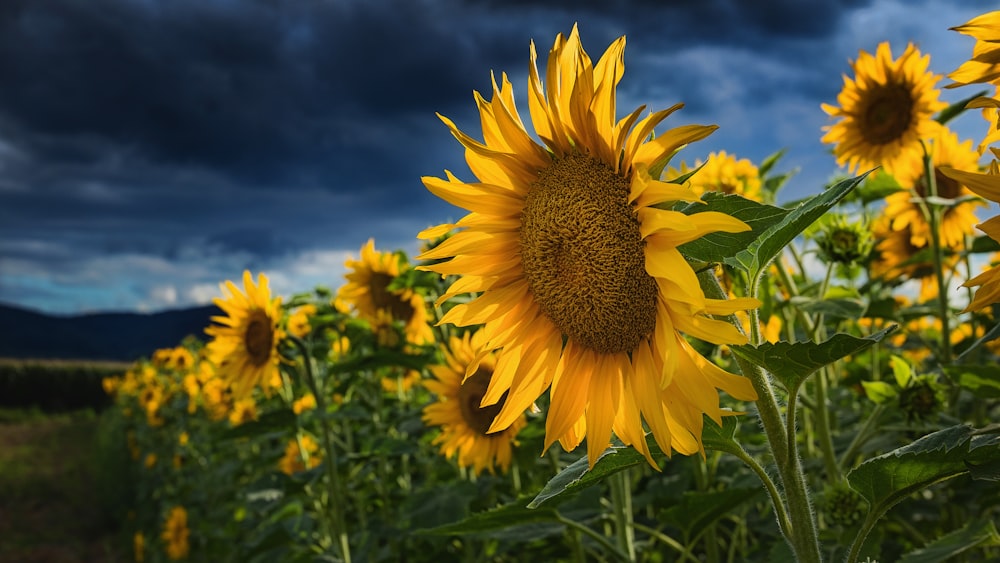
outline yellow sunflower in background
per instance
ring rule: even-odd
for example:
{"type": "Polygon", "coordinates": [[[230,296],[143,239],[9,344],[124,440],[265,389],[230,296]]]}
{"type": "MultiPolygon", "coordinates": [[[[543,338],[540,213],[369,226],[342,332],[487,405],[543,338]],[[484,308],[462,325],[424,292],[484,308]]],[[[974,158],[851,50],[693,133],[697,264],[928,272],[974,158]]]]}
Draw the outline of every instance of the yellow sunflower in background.
{"type": "Polygon", "coordinates": [[[238,400],[248,397],[255,387],[271,384],[278,375],[279,356],[276,348],[283,335],[277,326],[281,317],[280,297],[272,300],[267,277],[261,272],[255,285],[249,270],[243,273],[244,295],[232,281],[226,281],[222,288],[225,298],[215,298],[213,302],[225,312],[227,316],[213,316],[212,320],[218,324],[209,327],[204,331],[214,339],[206,345],[209,359],[217,365],[217,375],[231,386],[234,399],[238,400]]]}
{"type": "Polygon", "coordinates": [[[309,334],[312,330],[310,322],[310,318],[316,314],[317,310],[316,306],[312,304],[305,304],[298,308],[289,316],[287,325],[289,333],[298,338],[303,338],[309,334]]]}
{"type": "Polygon", "coordinates": [[[303,471],[319,466],[322,460],[322,457],[319,452],[319,445],[310,435],[303,435],[297,439],[293,438],[288,443],[284,455],[279,461],[278,466],[280,471],[290,476],[303,471]]]}
{"type": "Polygon", "coordinates": [[[480,406],[495,371],[495,357],[493,353],[481,354],[485,341],[485,332],[479,331],[474,334],[466,333],[460,338],[452,337],[445,352],[445,364],[430,367],[434,377],[425,381],[425,387],[438,396],[438,401],[431,403],[424,408],[423,418],[428,425],[441,427],[441,432],[434,441],[444,456],[451,457],[457,453],[457,463],[463,467],[471,467],[477,475],[485,469],[492,473],[497,465],[505,473],[509,468],[516,436],[526,423],[523,415],[516,417],[510,425],[494,432],[489,432],[494,419],[505,403],[506,393],[494,405],[480,406]],[[472,369],[476,370],[466,378],[466,372],[472,369]]]}
{"type": "Polygon", "coordinates": [[[186,558],[189,553],[189,533],[186,510],[180,506],[174,506],[169,513],[162,532],[162,538],[166,548],[167,555],[170,559],[175,560],[186,558]]]}
{"type": "Polygon", "coordinates": [[[702,168],[689,179],[690,186],[695,193],[699,195],[712,191],[728,194],[736,194],[755,201],[761,201],[761,181],[758,168],[747,158],[738,159],[733,155],[721,151],[717,153],[711,153],[706,161],[696,160],[694,167],[689,167],[682,161],[679,171],[669,167],[666,175],[670,177],[677,177],[688,173],[702,165],[702,168]]]}
{"type": "MultiPolygon", "coordinates": [[[[936,297],[938,293],[934,267],[928,244],[917,246],[912,243],[913,235],[910,227],[898,230],[893,228],[889,215],[884,215],[873,223],[872,228],[873,236],[877,241],[870,267],[872,277],[890,280],[916,280],[920,286],[918,302],[925,302],[936,297]]],[[[952,254],[943,256],[943,266],[946,273],[954,273],[959,256],[952,254]]]]}
{"type": "MultiPolygon", "coordinates": [[[[964,185],[941,173],[937,166],[945,166],[955,169],[974,172],[978,170],[979,155],[972,147],[972,141],[968,140],[960,143],[956,134],[941,126],[928,145],[935,171],[936,192],[939,198],[954,199],[973,194],[964,185]]],[[[913,201],[914,195],[923,198],[929,195],[926,172],[922,171],[914,176],[896,176],[901,185],[913,189],[895,193],[887,197],[884,215],[890,219],[893,230],[909,229],[912,244],[917,247],[924,247],[930,243],[930,226],[919,204],[913,201]]],[[[940,244],[944,247],[959,252],[964,246],[966,236],[973,234],[973,227],[977,220],[974,208],[983,204],[975,200],[969,200],[944,209],[939,227],[940,244]]],[[[920,162],[915,164],[923,167],[923,156],[914,155],[920,162]]]]}
{"type": "Polygon", "coordinates": [[[701,435],[704,413],[721,423],[718,388],[744,401],[757,399],[749,380],[723,371],[697,353],[679,332],[721,345],[747,342],[738,329],[708,315],[726,315],[760,305],[753,299],[714,300],[705,297],[695,273],[676,247],[710,232],[740,232],[750,229],[742,221],[718,212],[686,214],[659,208],[659,203],[700,200],[689,188],[658,180],[659,171],[680,147],[710,135],[715,126],[685,125],[650,137],[654,128],[683,104],[642,117],[643,107],[616,121],[616,87],[623,74],[624,36],[613,42],[595,66],[584,50],[575,25],[568,39],[559,33],[549,54],[544,91],[537,67],[534,43],[530,48],[528,105],[534,130],[544,145],[537,144],[527,132],[517,112],[511,83],[504,74],[499,87],[494,79],[491,101],[475,93],[483,128],[484,143],[469,137],[445,117],[440,117],[466,149],[466,161],[480,182],[464,183],[446,170],[447,179],[424,177],[423,182],[432,193],[471,212],[454,225],[434,226],[418,235],[427,241],[458,227],[459,231],[419,258],[444,261],[420,267],[444,275],[461,275],[440,300],[464,293],[479,293],[472,301],[454,306],[440,322],[464,326],[484,324],[486,349],[500,350],[481,407],[501,405],[489,431],[509,428],[551,384],[545,448],[557,440],[570,451],[586,437],[590,465],[607,448],[613,430],[624,443],[634,445],[655,466],[647,448],[641,419],[645,420],[663,451],[689,454],[703,450],[701,435]]]}
{"type": "MultiPolygon", "coordinates": [[[[941,167],[941,172],[948,177],[967,186],[973,192],[989,200],[1000,203],[1000,166],[995,159],[986,174],[963,171],[945,167],[941,167]]],[[[972,300],[964,311],[977,311],[1000,301],[1000,267],[993,267],[963,283],[964,287],[978,287],[972,300]]],[[[995,216],[976,226],[994,240],[1000,242],[1000,216],[995,216]]]]}
{"type": "Polygon", "coordinates": [[[388,287],[394,279],[409,268],[408,264],[402,264],[399,256],[394,253],[377,251],[374,247],[374,240],[370,238],[362,248],[360,260],[349,259],[344,263],[349,272],[345,276],[348,282],[338,290],[337,299],[350,304],[361,318],[371,323],[376,330],[395,320],[403,322],[407,341],[414,344],[433,344],[434,336],[428,321],[428,315],[423,297],[409,289],[389,290],[388,287]]]}
{"type": "Polygon", "coordinates": [[[913,44],[909,44],[899,59],[893,60],[888,41],[878,44],[875,56],[860,50],[858,60],[852,64],[855,75],[854,80],[844,75],[844,86],[837,98],[838,106],[822,104],[823,110],[831,116],[840,119],[835,125],[824,127],[827,132],[822,138],[822,142],[835,144],[834,153],[840,166],[847,166],[852,174],[882,165],[893,176],[915,177],[919,175],[918,163],[922,152],[920,141],[932,136],[938,124],[931,117],[947,105],[938,99],[940,92],[935,86],[941,77],[928,71],[930,55],[923,55],[913,44]]]}

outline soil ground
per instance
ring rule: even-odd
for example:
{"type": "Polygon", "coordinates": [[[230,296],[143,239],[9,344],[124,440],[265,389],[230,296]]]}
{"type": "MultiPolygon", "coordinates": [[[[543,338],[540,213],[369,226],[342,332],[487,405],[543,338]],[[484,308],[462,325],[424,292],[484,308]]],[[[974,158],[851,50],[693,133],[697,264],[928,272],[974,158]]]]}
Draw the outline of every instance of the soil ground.
{"type": "Polygon", "coordinates": [[[2,410],[0,414],[0,561],[23,563],[59,563],[122,562],[131,561],[131,553],[123,553],[125,540],[118,530],[118,525],[102,506],[97,484],[98,470],[95,453],[98,418],[91,410],[49,415],[33,411],[2,410]]]}

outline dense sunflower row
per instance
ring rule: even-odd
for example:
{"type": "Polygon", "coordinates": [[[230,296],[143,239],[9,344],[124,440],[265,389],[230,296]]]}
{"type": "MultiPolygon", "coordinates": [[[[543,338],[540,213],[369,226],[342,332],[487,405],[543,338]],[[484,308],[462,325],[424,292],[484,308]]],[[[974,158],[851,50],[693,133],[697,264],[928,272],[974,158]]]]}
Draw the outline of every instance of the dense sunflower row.
{"type": "MultiPolygon", "coordinates": [[[[1000,375],[979,371],[969,377],[961,361],[995,362],[993,303],[1000,301],[997,269],[973,273],[999,247],[974,233],[981,197],[1000,202],[998,160],[983,169],[979,158],[998,134],[1000,98],[976,98],[969,107],[983,108],[991,128],[978,150],[946,126],[954,114],[941,99],[929,57],[910,44],[897,59],[886,42],[855,60],[835,105],[821,105],[834,120],[823,137],[850,175],[880,168],[778,254],[760,277],[733,258],[791,213],[777,206],[777,192],[792,175],[774,173],[780,153],[758,165],[722,151],[686,162],[677,153],[714,132],[715,126],[679,125],[656,131],[683,106],[618,115],[615,92],[624,72],[624,37],[612,43],[594,63],[574,29],[556,38],[541,73],[531,44],[527,99],[532,135],[519,115],[511,82],[502,74],[489,99],[475,94],[483,128],[481,142],[440,117],[462,147],[475,181],[425,176],[426,189],[469,214],[419,233],[425,244],[414,265],[400,252],[377,251],[371,239],[347,265],[346,282],[334,293],[324,288],[286,299],[272,294],[265,274],[224,283],[206,345],[194,339],[140,361],[122,377],[105,381],[132,466],[135,504],[129,515],[137,560],[305,560],[322,553],[341,560],[548,559],[610,552],[631,560],[669,548],[717,555],[720,544],[751,561],[771,557],[776,523],[797,558],[811,561],[810,545],[821,533],[843,555],[861,525],[860,493],[846,484],[846,474],[869,454],[904,444],[914,433],[964,421],[981,427],[996,414],[1000,375]],[[490,538],[408,533],[460,521],[470,513],[524,502],[570,462],[565,454],[585,443],[586,455],[578,471],[595,471],[601,458],[633,447],[647,465],[632,470],[640,481],[610,480],[611,509],[600,491],[580,494],[576,520],[546,513],[558,527],[519,535],[521,544],[490,538]],[[666,507],[687,498],[684,483],[705,496],[739,490],[741,479],[771,480],[757,459],[773,459],[787,500],[746,497],[729,508],[733,521],[712,521],[714,533],[671,540],[666,534],[687,528],[666,507]],[[780,359],[747,364],[747,349],[770,350],[768,343],[819,342],[836,332],[865,344],[831,359],[803,388],[803,436],[795,438],[800,379],[782,379],[780,359]],[[748,429],[735,466],[720,461],[718,430],[745,412],[760,416],[764,432],[748,429]],[[616,545],[584,524],[614,521],[616,545]],[[765,367],[790,391],[780,407],[765,367]],[[962,296],[949,289],[956,279],[980,290],[962,296]],[[820,491],[818,519],[809,507],[808,489],[820,491]],[[633,495],[647,510],[622,516],[633,495]],[[812,454],[816,475],[802,473],[812,454]]],[[[950,75],[956,85],[999,82],[1000,11],[955,28],[977,39],[972,60],[950,75]]],[[[999,242],[993,218],[978,227],[999,242]]],[[[886,542],[913,546],[905,530],[886,542]]]]}

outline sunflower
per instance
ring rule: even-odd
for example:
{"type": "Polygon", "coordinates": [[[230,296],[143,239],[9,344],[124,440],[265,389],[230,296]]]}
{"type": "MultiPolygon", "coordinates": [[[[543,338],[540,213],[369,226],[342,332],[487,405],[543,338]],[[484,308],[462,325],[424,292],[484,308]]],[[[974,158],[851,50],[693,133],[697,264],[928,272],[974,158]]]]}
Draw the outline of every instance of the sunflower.
{"type": "Polygon", "coordinates": [[[230,424],[235,427],[258,419],[258,415],[256,402],[252,397],[236,400],[228,416],[230,424]]]}
{"type": "MultiPolygon", "coordinates": [[[[954,200],[972,194],[965,186],[940,172],[936,167],[943,166],[966,171],[978,171],[979,154],[972,148],[972,140],[959,143],[957,134],[941,126],[929,145],[934,171],[937,197],[954,200]]],[[[913,201],[914,197],[923,198],[929,195],[926,171],[911,177],[901,176],[897,178],[901,185],[913,189],[894,193],[887,197],[884,215],[891,218],[892,230],[909,229],[912,244],[917,247],[927,246],[931,235],[930,226],[919,204],[913,201]]],[[[982,203],[976,200],[967,200],[945,208],[938,227],[941,246],[957,251],[961,250],[965,243],[965,237],[973,233],[972,229],[977,220],[973,209],[982,203]]],[[[915,156],[920,162],[915,164],[923,167],[923,156],[915,156]]]]}
{"type": "Polygon", "coordinates": [[[189,531],[187,521],[187,512],[182,506],[175,506],[171,510],[165,523],[162,535],[162,539],[166,546],[166,551],[169,558],[173,560],[179,560],[187,557],[189,552],[189,531]]]}
{"type": "Polygon", "coordinates": [[[397,277],[410,268],[397,254],[375,251],[373,238],[362,247],[360,260],[348,259],[344,264],[349,271],[345,276],[348,282],[338,290],[337,299],[351,304],[360,317],[372,324],[381,336],[391,321],[403,321],[407,341],[414,344],[433,344],[434,336],[428,321],[428,316],[423,297],[409,289],[390,290],[389,285],[397,277]]]}
{"type": "Polygon", "coordinates": [[[319,445],[310,435],[303,435],[297,439],[293,438],[288,443],[284,454],[278,463],[279,470],[290,476],[308,469],[314,468],[320,465],[322,458],[319,452],[319,445]]]}
{"type": "MultiPolygon", "coordinates": [[[[983,174],[958,170],[946,167],[941,167],[941,172],[946,176],[965,185],[976,194],[995,202],[1000,202],[1000,166],[995,159],[991,164],[987,174],[983,174]]],[[[964,312],[980,310],[992,304],[1000,302],[1000,267],[993,267],[963,283],[964,287],[978,287],[972,300],[966,308],[964,312]]],[[[1000,216],[995,216],[976,226],[994,240],[1000,242],[1000,216]]]]}
{"type": "MultiPolygon", "coordinates": [[[[910,226],[902,229],[895,229],[889,216],[884,215],[872,225],[873,236],[878,241],[870,266],[871,276],[888,280],[916,280],[920,284],[919,301],[925,302],[936,297],[938,290],[929,244],[914,245],[912,241],[914,237],[910,226]]],[[[953,273],[959,257],[954,254],[945,254],[942,264],[946,272],[953,273]]]]}
{"type": "Polygon", "coordinates": [[[485,341],[485,331],[478,331],[474,334],[467,332],[460,338],[452,336],[445,354],[445,363],[430,367],[435,378],[426,380],[425,386],[440,399],[424,407],[423,418],[428,425],[441,426],[441,432],[434,441],[444,456],[451,457],[457,453],[457,463],[463,467],[472,467],[474,474],[478,474],[485,469],[493,473],[496,465],[505,473],[509,468],[516,435],[526,424],[524,416],[519,416],[507,427],[491,433],[489,431],[495,417],[504,405],[505,395],[495,404],[483,407],[479,406],[495,371],[495,354],[480,355],[485,341]],[[467,378],[466,372],[474,370],[467,378]]]}
{"type": "Polygon", "coordinates": [[[887,172],[896,176],[914,177],[919,175],[919,156],[922,150],[920,140],[931,137],[939,124],[932,119],[932,115],[947,105],[939,99],[939,90],[934,87],[941,76],[928,72],[929,55],[922,56],[913,44],[909,44],[903,54],[893,61],[888,41],[878,45],[875,56],[860,50],[858,60],[852,64],[855,79],[844,77],[844,86],[837,98],[840,107],[822,103],[823,110],[831,116],[842,119],[835,124],[824,128],[827,132],[822,138],[822,142],[835,144],[834,153],[840,166],[848,165],[851,173],[881,165],[887,172]]]}
{"type": "Polygon", "coordinates": [[[946,86],[950,88],[975,83],[992,83],[1000,86],[1000,11],[992,11],[978,16],[962,25],[950,29],[970,36],[976,39],[971,58],[947,76],[955,82],[946,86]]]}
{"type": "Polygon", "coordinates": [[[738,159],[733,155],[721,151],[717,153],[711,153],[706,161],[697,160],[694,166],[689,168],[683,161],[679,170],[668,169],[667,175],[674,177],[683,175],[701,167],[690,179],[690,186],[696,193],[700,195],[710,191],[728,194],[737,194],[755,201],[761,201],[761,181],[758,168],[748,159],[738,159]]]}
{"type": "Polygon", "coordinates": [[[305,304],[298,308],[289,316],[287,324],[289,333],[298,338],[305,338],[311,332],[312,328],[310,322],[310,318],[316,314],[317,310],[316,306],[312,304],[305,304]]]}
{"type": "Polygon", "coordinates": [[[255,285],[249,270],[243,273],[243,281],[246,293],[241,292],[231,280],[221,286],[226,298],[215,298],[213,302],[225,312],[227,316],[213,316],[212,320],[218,323],[209,327],[204,331],[214,339],[207,344],[209,359],[218,366],[218,376],[232,386],[233,395],[236,400],[248,397],[256,386],[270,386],[278,374],[279,357],[277,347],[284,334],[277,328],[281,316],[280,297],[272,300],[267,277],[261,272],[255,285]]]}
{"type": "Polygon", "coordinates": [[[500,406],[489,431],[505,430],[551,386],[545,449],[557,440],[570,451],[585,438],[591,466],[608,445],[612,430],[627,444],[633,444],[656,467],[646,446],[641,419],[645,420],[663,451],[700,452],[703,413],[722,423],[717,388],[745,401],[757,399],[749,380],[723,371],[695,352],[679,331],[721,345],[747,342],[737,328],[707,315],[726,315],[760,305],[752,299],[717,300],[705,298],[695,273],[676,247],[710,232],[742,232],[750,227],[730,215],[709,211],[688,215],[662,208],[677,201],[701,201],[689,188],[657,179],[665,163],[682,146],[710,135],[715,126],[685,125],[651,137],[654,127],[683,104],[642,117],[642,107],[616,122],[616,87],[623,74],[624,36],[613,42],[595,66],[584,50],[575,25],[568,38],[558,35],[549,54],[545,92],[536,66],[535,44],[530,46],[528,103],[533,126],[543,145],[534,142],[517,114],[511,82],[503,75],[500,87],[494,78],[492,101],[476,94],[485,142],[470,138],[445,117],[440,117],[466,150],[467,164],[480,181],[466,184],[446,170],[447,179],[424,177],[423,182],[432,193],[471,212],[454,225],[440,225],[419,233],[423,240],[433,239],[456,228],[461,230],[419,258],[441,261],[419,267],[443,275],[460,275],[438,302],[463,293],[479,293],[471,301],[453,306],[439,322],[465,326],[483,324],[485,349],[500,350],[481,407],[500,406]]]}

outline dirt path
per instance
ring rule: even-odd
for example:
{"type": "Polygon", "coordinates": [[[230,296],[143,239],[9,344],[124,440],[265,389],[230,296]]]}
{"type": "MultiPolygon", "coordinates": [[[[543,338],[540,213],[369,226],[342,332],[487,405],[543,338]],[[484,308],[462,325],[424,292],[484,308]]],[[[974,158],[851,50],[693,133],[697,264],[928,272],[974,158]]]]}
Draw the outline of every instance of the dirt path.
{"type": "Polygon", "coordinates": [[[123,537],[115,531],[115,525],[102,508],[96,483],[98,469],[94,454],[97,419],[90,411],[49,416],[6,411],[0,421],[0,562],[43,563],[123,562],[131,560],[130,554],[122,554],[123,537]]]}

